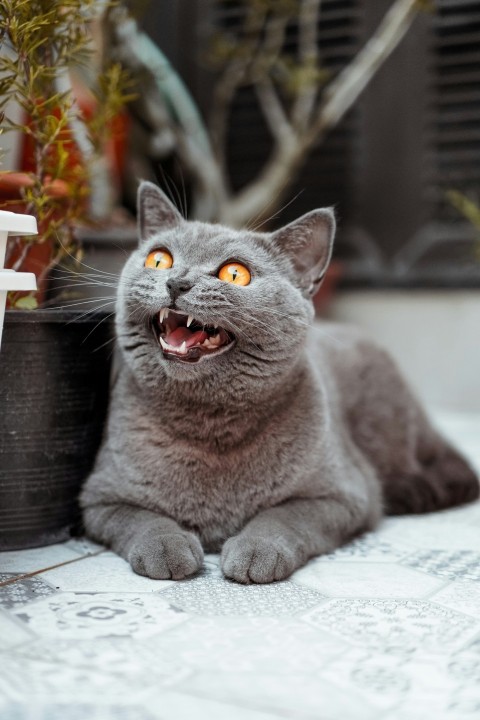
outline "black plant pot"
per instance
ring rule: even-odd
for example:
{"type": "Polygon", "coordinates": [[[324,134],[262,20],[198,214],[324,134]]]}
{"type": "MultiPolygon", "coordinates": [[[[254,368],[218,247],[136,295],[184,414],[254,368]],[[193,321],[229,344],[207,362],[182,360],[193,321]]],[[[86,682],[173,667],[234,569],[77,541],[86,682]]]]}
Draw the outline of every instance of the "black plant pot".
{"type": "Polygon", "coordinates": [[[68,539],[78,523],[79,517],[77,498],[81,485],[92,465],[100,442],[107,409],[110,367],[113,348],[113,322],[105,313],[82,317],[81,313],[64,310],[11,311],[6,312],[0,360],[0,550],[15,549],[45,545],[68,539]]]}

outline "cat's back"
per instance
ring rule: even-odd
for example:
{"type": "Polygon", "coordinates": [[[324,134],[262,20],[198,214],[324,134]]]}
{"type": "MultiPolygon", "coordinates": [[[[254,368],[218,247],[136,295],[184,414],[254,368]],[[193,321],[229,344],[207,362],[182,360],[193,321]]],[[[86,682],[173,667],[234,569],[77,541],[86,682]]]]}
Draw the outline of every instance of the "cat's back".
{"type": "Polygon", "coordinates": [[[361,329],[352,325],[322,320],[313,323],[310,334],[310,340],[312,351],[325,352],[335,354],[335,351],[346,350],[354,351],[361,344],[367,343],[373,345],[373,343],[361,329]]]}
{"type": "Polygon", "coordinates": [[[330,378],[331,397],[338,403],[340,414],[353,440],[378,470],[381,478],[389,477],[392,473],[405,469],[415,463],[416,447],[431,446],[435,436],[425,414],[392,357],[360,330],[349,326],[326,323],[314,326],[310,342],[313,364],[321,383],[324,375],[330,378]]]}
{"type": "Polygon", "coordinates": [[[366,411],[370,411],[379,405],[389,404],[392,408],[405,403],[411,404],[411,394],[395,362],[388,352],[374,341],[361,329],[345,324],[326,322],[318,322],[312,328],[308,349],[315,372],[324,379],[328,375],[346,414],[361,407],[366,411]]]}
{"type": "Polygon", "coordinates": [[[360,329],[354,326],[326,321],[313,323],[310,334],[307,349],[310,358],[315,368],[323,374],[330,372],[341,381],[342,386],[351,382],[355,374],[366,366],[379,362],[387,354],[360,329]]]}

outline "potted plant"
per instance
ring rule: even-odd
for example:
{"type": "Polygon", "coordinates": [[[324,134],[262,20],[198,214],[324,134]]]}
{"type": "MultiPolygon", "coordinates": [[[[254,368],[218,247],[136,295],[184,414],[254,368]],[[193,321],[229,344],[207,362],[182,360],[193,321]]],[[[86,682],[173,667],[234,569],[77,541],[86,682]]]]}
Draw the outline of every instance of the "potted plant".
{"type": "Polygon", "coordinates": [[[3,44],[0,62],[0,106],[3,132],[14,132],[23,140],[23,173],[0,173],[0,208],[33,215],[37,219],[38,235],[11,237],[7,246],[5,266],[15,271],[35,271],[38,290],[9,291],[0,365],[0,550],[40,545],[67,538],[77,520],[76,494],[93,460],[100,439],[108,395],[112,327],[104,310],[88,312],[89,304],[60,309],[44,308],[50,271],[66,257],[80,259],[82,254],[75,237],[75,228],[92,220],[108,221],[113,184],[109,176],[107,149],[112,122],[128,99],[126,75],[116,64],[106,68],[94,78],[94,88],[87,94],[91,108],[81,110],[71,68],[86,67],[91,59],[91,26],[97,20],[98,4],[93,0],[1,0],[0,23],[3,44]]]}

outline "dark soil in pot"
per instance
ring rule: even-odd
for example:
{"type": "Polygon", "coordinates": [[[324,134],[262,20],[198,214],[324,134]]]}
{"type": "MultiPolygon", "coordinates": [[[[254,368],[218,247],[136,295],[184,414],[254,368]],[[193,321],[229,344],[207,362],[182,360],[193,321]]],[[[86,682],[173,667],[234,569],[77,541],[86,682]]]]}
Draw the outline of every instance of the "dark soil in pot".
{"type": "Polygon", "coordinates": [[[0,360],[0,550],[40,546],[68,539],[79,522],[77,498],[81,485],[92,465],[100,442],[107,409],[110,367],[113,350],[113,319],[106,313],[98,313],[82,317],[82,313],[63,310],[12,311],[6,313],[0,360]]]}

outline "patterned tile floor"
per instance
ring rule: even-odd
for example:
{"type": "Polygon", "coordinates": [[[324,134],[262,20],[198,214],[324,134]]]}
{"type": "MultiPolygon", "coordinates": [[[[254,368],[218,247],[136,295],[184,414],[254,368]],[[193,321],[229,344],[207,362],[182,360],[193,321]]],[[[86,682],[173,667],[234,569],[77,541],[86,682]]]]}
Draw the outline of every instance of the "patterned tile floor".
{"type": "MultiPolygon", "coordinates": [[[[40,549],[0,553],[0,719],[7,720],[273,720],[283,718],[306,720],[475,720],[480,719],[480,502],[469,506],[427,516],[387,519],[378,530],[326,557],[315,559],[286,582],[265,586],[240,586],[223,580],[216,555],[207,556],[203,573],[184,582],[154,581],[135,575],[121,558],[84,539],[40,549]],[[7,584],[7,580],[36,571],[42,572],[7,584]]],[[[480,416],[436,413],[437,423],[469,456],[480,470],[480,416]]]]}

